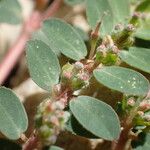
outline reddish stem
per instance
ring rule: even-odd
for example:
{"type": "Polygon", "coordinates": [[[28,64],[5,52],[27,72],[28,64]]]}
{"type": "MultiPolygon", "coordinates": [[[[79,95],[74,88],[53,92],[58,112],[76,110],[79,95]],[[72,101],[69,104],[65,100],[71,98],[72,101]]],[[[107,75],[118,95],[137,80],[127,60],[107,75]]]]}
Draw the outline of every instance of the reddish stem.
{"type": "Polygon", "coordinates": [[[129,133],[131,129],[132,126],[128,126],[124,129],[123,129],[121,133],[118,141],[116,142],[111,143],[113,144],[112,150],[125,150],[127,142],[128,142],[129,138],[129,133]]]}
{"type": "Polygon", "coordinates": [[[52,16],[54,16],[54,15],[57,11],[61,5],[63,1],[64,0],[54,0],[54,1],[51,5],[44,13],[42,17],[43,19],[44,20],[52,16]]]}
{"type": "Polygon", "coordinates": [[[21,33],[18,39],[12,48],[9,49],[5,57],[2,61],[0,65],[0,84],[2,84],[5,80],[16,63],[20,56],[23,52],[27,41],[30,37],[32,32],[39,28],[40,20],[40,16],[38,12],[33,12],[30,18],[25,22],[21,33]]]}
{"type": "Polygon", "coordinates": [[[16,41],[16,42],[8,51],[6,55],[2,61],[0,65],[0,85],[4,83],[4,82],[15,65],[20,57],[20,56],[23,52],[25,48],[25,46],[27,42],[30,38],[30,37],[34,31],[35,31],[39,28],[43,21],[44,20],[54,15],[61,5],[61,2],[64,0],[55,0],[45,12],[41,14],[39,12],[35,11],[32,13],[30,19],[25,22],[23,26],[22,31],[19,37],[16,41]]]}
{"type": "Polygon", "coordinates": [[[17,43],[11,48],[10,49],[7,54],[3,60],[0,65],[0,84],[4,84],[3,83],[6,79],[12,69],[16,63],[18,59],[22,53],[24,49],[24,47],[28,38],[28,34],[22,34],[17,41],[17,43]]]}
{"type": "Polygon", "coordinates": [[[36,148],[37,148],[38,143],[39,141],[38,137],[34,132],[33,134],[24,145],[23,144],[22,150],[32,150],[36,148]]]}

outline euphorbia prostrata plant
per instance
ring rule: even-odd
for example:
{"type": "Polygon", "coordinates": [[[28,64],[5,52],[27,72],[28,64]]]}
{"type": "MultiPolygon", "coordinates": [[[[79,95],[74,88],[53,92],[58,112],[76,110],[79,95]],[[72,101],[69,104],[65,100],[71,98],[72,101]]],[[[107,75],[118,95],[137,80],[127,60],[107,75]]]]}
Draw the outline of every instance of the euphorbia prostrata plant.
{"type": "MultiPolygon", "coordinates": [[[[87,138],[102,139],[111,142],[110,150],[127,150],[131,149],[138,150],[149,150],[150,136],[149,132],[150,122],[150,96],[149,92],[150,86],[148,78],[146,78],[150,72],[150,49],[141,47],[137,47],[134,41],[136,37],[146,40],[150,40],[148,33],[150,30],[146,25],[150,9],[150,4],[149,0],[144,0],[136,6],[132,12],[130,10],[130,1],[126,0],[76,0],[72,1],[66,0],[65,2],[72,5],[77,3],[84,2],[86,7],[87,19],[92,31],[89,38],[90,48],[87,48],[83,39],[74,27],[60,19],[54,18],[49,19],[44,22],[39,30],[33,34],[26,46],[26,57],[30,75],[34,82],[40,87],[49,92],[49,96],[41,102],[37,108],[37,112],[35,116],[35,128],[34,132],[24,144],[22,149],[27,150],[33,144],[35,149],[39,142],[42,147],[50,145],[50,149],[61,149],[52,145],[55,143],[60,132],[67,130],[73,134],[83,136],[87,138]],[[122,98],[112,100],[115,105],[107,104],[106,99],[99,99],[97,92],[100,86],[110,88],[112,93],[122,93],[122,98]],[[140,135],[145,135],[145,140],[142,145],[139,144],[140,135]],[[69,62],[60,64],[60,58],[63,57],[69,62]],[[85,92],[88,88],[92,88],[93,93],[89,94],[85,92]],[[101,85],[94,88],[93,83],[101,85]]],[[[16,95],[11,90],[4,87],[0,87],[0,130],[3,135],[12,140],[16,140],[22,137],[28,126],[28,119],[24,107],[16,95]]],[[[4,22],[14,24],[20,23],[21,19],[21,9],[17,0],[0,0],[0,22],[4,22]],[[11,1],[12,8],[7,7],[11,1]]],[[[110,94],[105,92],[104,94],[110,94]]]]}

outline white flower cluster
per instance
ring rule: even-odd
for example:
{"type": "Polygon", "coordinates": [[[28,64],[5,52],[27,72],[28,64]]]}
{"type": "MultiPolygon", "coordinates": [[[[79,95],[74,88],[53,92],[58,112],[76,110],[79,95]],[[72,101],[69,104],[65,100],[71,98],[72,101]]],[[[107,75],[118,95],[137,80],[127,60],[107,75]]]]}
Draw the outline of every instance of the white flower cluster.
{"type": "Polygon", "coordinates": [[[36,116],[35,117],[36,126],[39,133],[40,137],[43,142],[44,145],[50,145],[55,143],[58,135],[60,132],[60,131],[64,130],[65,124],[65,123],[68,119],[70,115],[68,112],[63,111],[64,107],[64,104],[60,101],[53,101],[49,99],[47,100],[46,100],[39,105],[36,116]]]}

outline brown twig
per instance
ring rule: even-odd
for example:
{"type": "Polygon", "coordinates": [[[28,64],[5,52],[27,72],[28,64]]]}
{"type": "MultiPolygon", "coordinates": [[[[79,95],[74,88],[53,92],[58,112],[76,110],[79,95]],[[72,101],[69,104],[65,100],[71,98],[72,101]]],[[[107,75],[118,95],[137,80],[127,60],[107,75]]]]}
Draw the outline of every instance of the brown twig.
{"type": "Polygon", "coordinates": [[[39,28],[43,21],[44,20],[54,15],[61,5],[61,3],[64,1],[62,0],[55,0],[50,6],[44,13],[40,13],[36,11],[33,11],[30,18],[26,21],[25,22],[23,26],[22,31],[19,37],[16,41],[16,42],[8,51],[6,55],[2,61],[0,65],[0,85],[3,84],[6,79],[13,68],[17,62],[20,56],[23,52],[25,48],[26,43],[30,38],[30,37],[34,31],[35,31],[39,28]]]}

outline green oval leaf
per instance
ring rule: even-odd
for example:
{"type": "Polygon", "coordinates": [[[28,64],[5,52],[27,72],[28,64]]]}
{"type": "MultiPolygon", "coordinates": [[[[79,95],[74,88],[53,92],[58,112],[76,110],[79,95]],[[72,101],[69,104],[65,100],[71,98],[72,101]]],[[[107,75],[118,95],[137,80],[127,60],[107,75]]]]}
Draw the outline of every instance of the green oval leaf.
{"type": "Polygon", "coordinates": [[[24,108],[22,104],[16,95],[9,89],[2,87],[0,87],[0,132],[1,132],[7,137],[14,140],[20,138],[21,134],[26,131],[28,125],[28,121],[26,113],[24,108]]]}
{"type": "Polygon", "coordinates": [[[150,12],[150,0],[145,0],[139,4],[136,9],[136,11],[145,12],[150,12]]]}
{"type": "Polygon", "coordinates": [[[113,140],[118,139],[120,132],[120,125],[119,120],[116,113],[115,112],[110,106],[103,102],[94,98],[86,96],[79,96],[79,97],[74,99],[70,101],[70,108],[72,112],[75,117],[83,127],[89,131],[93,134],[104,139],[112,141],[110,140],[113,140]]]}
{"type": "Polygon", "coordinates": [[[57,146],[50,146],[49,150],[64,150],[64,149],[57,146]]]}
{"type": "Polygon", "coordinates": [[[119,54],[120,58],[128,64],[132,66],[142,70],[146,72],[150,73],[150,49],[142,48],[132,47],[128,50],[130,51],[121,51],[119,54]]]}
{"type": "Polygon", "coordinates": [[[75,29],[70,25],[58,19],[51,19],[45,21],[41,30],[35,34],[33,38],[41,40],[47,43],[53,51],[54,52],[57,54],[60,52],[67,56],[68,57],[74,60],[79,60],[84,58],[87,54],[86,46],[85,45],[82,39],[75,29]]]}
{"type": "Polygon", "coordinates": [[[65,0],[66,3],[70,5],[76,5],[84,2],[86,0],[65,0]]]}
{"type": "Polygon", "coordinates": [[[101,28],[100,29],[100,34],[103,35],[110,34],[115,25],[121,22],[122,23],[124,23],[127,17],[129,17],[130,13],[130,9],[128,0],[87,0],[87,16],[89,24],[94,28],[96,25],[96,24],[100,19],[104,12],[107,12],[107,15],[104,17],[101,28]]]}
{"type": "Polygon", "coordinates": [[[0,3],[0,23],[4,23],[17,24],[21,22],[23,18],[22,19],[21,7],[18,1],[19,0],[1,0],[0,3]]]}
{"type": "MultiPolygon", "coordinates": [[[[45,25],[46,27],[45,23],[46,22],[44,22],[42,27],[36,32],[33,33],[32,38],[34,40],[39,40],[45,43],[50,47],[51,47],[51,43],[48,38],[46,34],[48,34],[44,32],[46,31],[43,31],[43,28],[46,28],[45,25]]],[[[62,53],[58,50],[60,49],[55,49],[57,48],[53,49],[50,49],[58,56],[62,53]]]]}
{"type": "Polygon", "coordinates": [[[52,90],[51,89],[51,86],[58,83],[60,71],[60,67],[59,62],[56,56],[50,48],[44,42],[36,40],[32,40],[34,41],[29,41],[27,45],[27,59],[29,71],[32,78],[35,82],[38,85],[42,88],[48,91],[52,90]]]}
{"type": "Polygon", "coordinates": [[[146,40],[150,40],[150,28],[142,28],[138,29],[136,33],[134,35],[138,38],[146,40]]]}
{"type": "Polygon", "coordinates": [[[147,79],[141,74],[133,70],[121,67],[113,66],[109,67],[105,67],[100,69],[94,70],[94,75],[97,80],[101,83],[109,88],[122,92],[129,95],[137,95],[141,96],[146,95],[149,89],[149,83],[147,79]]]}
{"type": "Polygon", "coordinates": [[[140,23],[140,28],[138,29],[137,30],[134,34],[135,37],[141,39],[146,40],[150,40],[150,17],[146,17],[143,21],[142,19],[140,23]]]}

